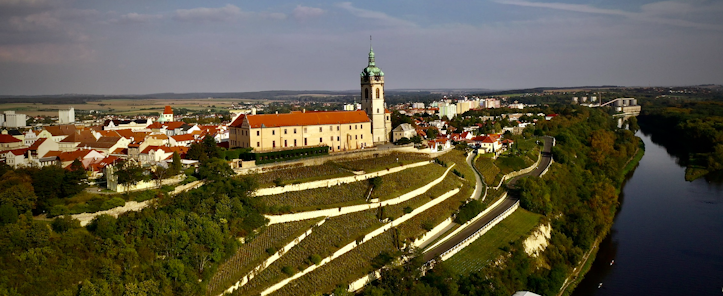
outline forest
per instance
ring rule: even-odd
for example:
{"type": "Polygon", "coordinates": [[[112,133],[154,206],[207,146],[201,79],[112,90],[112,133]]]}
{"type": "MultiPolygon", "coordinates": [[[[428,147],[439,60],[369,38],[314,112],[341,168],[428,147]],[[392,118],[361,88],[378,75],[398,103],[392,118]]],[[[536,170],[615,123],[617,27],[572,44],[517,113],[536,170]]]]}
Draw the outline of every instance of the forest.
{"type": "Polygon", "coordinates": [[[686,180],[691,181],[704,176],[710,172],[716,172],[723,171],[723,97],[714,97],[707,99],[657,98],[642,100],[643,110],[638,122],[644,132],[651,133],[653,141],[663,143],[670,153],[678,158],[679,163],[686,166],[686,180]]]}
{"type": "MultiPolygon", "coordinates": [[[[525,133],[545,134],[556,137],[557,144],[553,149],[554,164],[543,178],[528,177],[521,179],[510,193],[520,198],[522,208],[544,215],[543,219],[551,224],[553,230],[550,244],[538,258],[532,258],[525,253],[520,240],[511,242],[502,249],[507,253],[499,262],[465,275],[457,275],[440,263],[424,275],[419,271],[423,263],[418,259],[414,259],[405,264],[386,268],[381,277],[373,286],[364,289],[363,295],[512,295],[515,291],[528,290],[543,295],[556,295],[572,270],[577,267],[584,255],[609,231],[618,203],[618,191],[622,184],[625,171],[633,157],[642,152],[641,142],[630,130],[617,128],[614,121],[604,110],[573,106],[567,107],[560,106],[558,112],[563,115],[526,129],[525,133]]],[[[339,289],[335,295],[345,295],[339,289]]]]}

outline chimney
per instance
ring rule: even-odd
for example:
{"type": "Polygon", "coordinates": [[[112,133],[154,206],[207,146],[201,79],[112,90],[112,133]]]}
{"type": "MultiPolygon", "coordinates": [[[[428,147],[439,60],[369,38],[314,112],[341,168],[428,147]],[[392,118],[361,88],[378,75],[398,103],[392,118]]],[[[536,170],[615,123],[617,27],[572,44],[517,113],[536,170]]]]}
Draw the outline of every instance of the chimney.
{"type": "Polygon", "coordinates": [[[305,109],[302,109],[302,113],[305,113],[305,109]]]}

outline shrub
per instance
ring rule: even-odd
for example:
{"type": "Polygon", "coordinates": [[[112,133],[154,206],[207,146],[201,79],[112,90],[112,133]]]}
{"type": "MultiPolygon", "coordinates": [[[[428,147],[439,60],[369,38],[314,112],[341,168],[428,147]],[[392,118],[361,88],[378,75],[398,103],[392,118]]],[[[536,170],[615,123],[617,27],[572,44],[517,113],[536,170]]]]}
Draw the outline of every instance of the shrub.
{"type": "Polygon", "coordinates": [[[81,227],[79,219],[75,219],[68,215],[63,215],[65,216],[55,218],[52,223],[52,227],[55,232],[62,233],[74,228],[79,228],[81,227]]]}
{"type": "Polygon", "coordinates": [[[405,206],[403,210],[405,214],[408,214],[412,212],[413,210],[413,208],[409,206],[405,206]]]}
{"type": "Polygon", "coordinates": [[[284,266],[281,271],[289,276],[293,276],[296,272],[297,271],[293,268],[289,266],[284,266]]]}
{"type": "Polygon", "coordinates": [[[274,247],[270,247],[265,250],[268,255],[272,255],[276,253],[277,251],[278,250],[274,247]]]}
{"type": "Polygon", "coordinates": [[[113,197],[112,199],[104,201],[101,206],[100,209],[102,211],[125,205],[125,200],[119,197],[113,197]]]}
{"type": "Polygon", "coordinates": [[[314,254],[309,257],[310,261],[316,265],[319,265],[321,262],[322,258],[318,254],[314,254]]]}
{"type": "Polygon", "coordinates": [[[69,214],[70,211],[69,210],[67,206],[63,205],[54,205],[56,206],[51,207],[47,216],[50,217],[55,217],[57,216],[69,214]]]}
{"type": "Polygon", "coordinates": [[[433,229],[434,227],[434,225],[432,221],[425,221],[421,223],[421,226],[424,230],[429,231],[433,229]]]}

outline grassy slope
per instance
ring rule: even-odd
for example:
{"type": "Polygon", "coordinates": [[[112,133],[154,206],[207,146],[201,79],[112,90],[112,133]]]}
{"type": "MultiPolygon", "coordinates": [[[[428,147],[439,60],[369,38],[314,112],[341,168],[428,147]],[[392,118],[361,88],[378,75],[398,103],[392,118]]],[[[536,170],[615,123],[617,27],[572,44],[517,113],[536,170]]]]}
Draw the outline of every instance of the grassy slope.
{"type": "Polygon", "coordinates": [[[542,216],[520,208],[513,213],[471,244],[447,260],[447,264],[453,272],[460,274],[467,274],[480,269],[499,256],[505,253],[501,248],[509,245],[509,242],[515,241],[529,234],[539,223],[539,221],[542,216]]]}

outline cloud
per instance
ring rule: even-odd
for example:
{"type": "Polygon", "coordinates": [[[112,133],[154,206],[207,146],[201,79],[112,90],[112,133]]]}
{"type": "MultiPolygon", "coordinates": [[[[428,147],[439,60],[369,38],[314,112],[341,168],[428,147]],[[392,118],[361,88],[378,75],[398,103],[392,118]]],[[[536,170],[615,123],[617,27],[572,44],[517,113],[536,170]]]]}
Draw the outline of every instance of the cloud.
{"type": "Polygon", "coordinates": [[[282,13],[262,13],[242,11],[240,8],[231,4],[225,5],[227,6],[216,8],[210,8],[202,7],[190,9],[182,9],[176,10],[175,14],[172,18],[178,21],[189,22],[230,22],[245,18],[252,18],[281,19],[285,19],[286,15],[282,13]]]}
{"type": "Polygon", "coordinates": [[[117,21],[121,23],[147,23],[156,20],[162,19],[164,15],[156,14],[145,14],[131,13],[127,13],[129,14],[122,15],[117,21]]]}
{"type": "Polygon", "coordinates": [[[0,46],[0,62],[35,64],[56,64],[72,62],[83,62],[95,60],[96,52],[83,44],[40,43],[40,44],[1,45],[0,46]]]}
{"type": "Polygon", "coordinates": [[[234,20],[241,16],[242,12],[240,8],[234,5],[229,4],[219,8],[207,8],[203,7],[190,9],[180,9],[176,11],[174,19],[181,21],[202,22],[207,22],[230,21],[234,20]]]}
{"type": "Polygon", "coordinates": [[[324,10],[320,8],[311,7],[307,7],[299,5],[297,5],[297,7],[293,10],[292,15],[295,19],[302,21],[319,17],[325,13],[325,10],[324,10]]]}
{"type": "Polygon", "coordinates": [[[723,11],[723,6],[719,2],[706,5],[700,5],[696,6],[690,3],[685,3],[674,1],[665,1],[646,4],[641,7],[641,12],[630,12],[621,10],[597,8],[593,6],[580,4],[554,3],[534,2],[523,0],[495,0],[496,3],[526,7],[533,7],[584,13],[593,14],[622,16],[634,21],[642,21],[653,23],[683,27],[720,31],[723,31],[723,27],[719,23],[713,24],[697,22],[698,21],[685,20],[686,16],[695,16],[695,20],[701,19],[698,15],[714,12],[719,12],[723,11]]]}
{"type": "Polygon", "coordinates": [[[392,26],[405,27],[416,27],[415,23],[401,19],[390,16],[382,12],[375,11],[357,8],[353,6],[351,2],[343,2],[336,5],[336,6],[343,9],[360,18],[371,19],[381,24],[392,26]]]}

